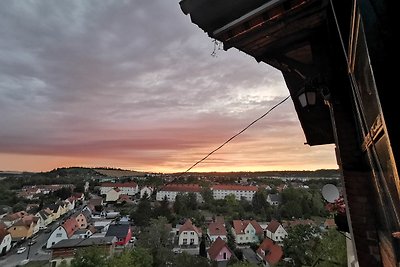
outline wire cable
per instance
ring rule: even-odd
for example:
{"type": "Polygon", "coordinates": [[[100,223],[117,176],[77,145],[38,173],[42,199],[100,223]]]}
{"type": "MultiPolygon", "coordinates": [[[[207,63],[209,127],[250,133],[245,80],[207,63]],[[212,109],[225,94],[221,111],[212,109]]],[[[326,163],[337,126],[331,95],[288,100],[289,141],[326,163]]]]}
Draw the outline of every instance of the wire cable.
{"type": "MultiPolygon", "coordinates": [[[[188,172],[196,166],[205,160],[210,156],[219,150],[235,138],[244,132],[253,125],[257,122],[262,119],[266,116],[273,110],[282,104],[291,97],[289,95],[278,103],[273,106],[266,112],[262,115],[253,121],[248,125],[240,131],[228,139],[223,143],[215,149],[213,150],[204,157],[196,162],[185,171],[180,174],[177,178],[188,172]]],[[[175,182],[176,178],[172,180],[175,182]]]]}

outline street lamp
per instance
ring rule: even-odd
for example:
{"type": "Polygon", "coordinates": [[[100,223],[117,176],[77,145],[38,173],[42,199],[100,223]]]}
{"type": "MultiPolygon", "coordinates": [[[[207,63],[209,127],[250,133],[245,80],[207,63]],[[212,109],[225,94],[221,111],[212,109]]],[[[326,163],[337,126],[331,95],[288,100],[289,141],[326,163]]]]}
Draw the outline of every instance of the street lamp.
{"type": "Polygon", "coordinates": [[[304,87],[300,90],[300,91],[298,95],[298,99],[300,103],[303,108],[313,106],[316,104],[316,91],[310,88],[304,87]]]}

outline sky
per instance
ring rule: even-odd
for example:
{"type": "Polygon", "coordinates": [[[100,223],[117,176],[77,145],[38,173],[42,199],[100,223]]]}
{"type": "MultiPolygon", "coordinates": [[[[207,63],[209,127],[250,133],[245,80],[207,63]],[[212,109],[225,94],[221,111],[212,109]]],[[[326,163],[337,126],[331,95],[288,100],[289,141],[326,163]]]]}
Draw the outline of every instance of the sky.
{"type": "MultiPolygon", "coordinates": [[[[55,1],[51,0],[29,1],[2,0],[0,7],[0,170],[29,171],[46,171],[61,167],[77,166],[88,167],[111,167],[143,171],[166,172],[183,172],[290,94],[281,73],[265,63],[258,63],[255,59],[236,49],[222,50],[217,48],[213,57],[214,42],[181,11],[178,0],[55,1]]],[[[305,137],[290,98],[269,114],[197,166],[191,171],[253,171],[337,169],[333,145],[312,146],[305,145],[305,137]]]]}

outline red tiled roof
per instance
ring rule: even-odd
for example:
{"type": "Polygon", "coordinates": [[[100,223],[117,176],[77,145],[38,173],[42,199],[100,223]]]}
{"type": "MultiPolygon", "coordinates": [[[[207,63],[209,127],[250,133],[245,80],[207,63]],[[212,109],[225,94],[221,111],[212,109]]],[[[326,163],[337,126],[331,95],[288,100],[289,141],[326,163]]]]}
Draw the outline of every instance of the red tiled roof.
{"type": "Polygon", "coordinates": [[[201,230],[197,228],[197,227],[193,225],[191,220],[189,219],[188,218],[184,224],[183,224],[179,230],[180,234],[181,233],[185,231],[194,231],[198,234],[201,234],[201,230]]]}
{"type": "Polygon", "coordinates": [[[272,265],[278,263],[282,257],[283,256],[283,252],[282,248],[278,245],[274,244],[274,243],[271,239],[267,238],[265,238],[257,250],[257,254],[261,256],[267,262],[272,265]]]}
{"type": "Polygon", "coordinates": [[[214,185],[212,186],[212,190],[224,190],[241,191],[258,191],[258,187],[256,186],[249,186],[237,185],[225,184],[222,184],[218,185],[214,185]]]}
{"type": "Polygon", "coordinates": [[[250,224],[255,228],[256,234],[262,234],[263,232],[263,230],[259,224],[254,220],[233,220],[233,225],[236,234],[244,234],[244,229],[250,224]]]}
{"type": "Polygon", "coordinates": [[[223,224],[222,223],[214,222],[212,223],[210,223],[208,227],[209,233],[211,235],[226,235],[227,233],[227,232],[223,224]]]}
{"type": "Polygon", "coordinates": [[[118,188],[125,187],[132,187],[136,188],[137,186],[138,185],[134,182],[130,182],[126,183],[103,183],[102,182],[101,187],[120,187],[118,188]]]}
{"type": "Polygon", "coordinates": [[[280,225],[280,223],[278,221],[274,220],[272,220],[268,225],[266,229],[273,233],[277,232],[276,231],[280,225]]]}
{"type": "Polygon", "coordinates": [[[162,191],[166,191],[183,192],[201,192],[202,188],[197,184],[170,184],[165,186],[160,190],[162,191]]]}
{"type": "MultiPolygon", "coordinates": [[[[215,241],[210,247],[208,250],[208,253],[211,260],[215,260],[219,254],[221,250],[225,247],[230,251],[231,251],[225,242],[219,236],[215,241]]],[[[231,254],[233,254],[232,251],[231,254]]]]}
{"type": "Polygon", "coordinates": [[[75,218],[68,218],[62,225],[62,227],[66,230],[68,238],[72,236],[75,232],[75,231],[79,229],[79,226],[75,218]]]}

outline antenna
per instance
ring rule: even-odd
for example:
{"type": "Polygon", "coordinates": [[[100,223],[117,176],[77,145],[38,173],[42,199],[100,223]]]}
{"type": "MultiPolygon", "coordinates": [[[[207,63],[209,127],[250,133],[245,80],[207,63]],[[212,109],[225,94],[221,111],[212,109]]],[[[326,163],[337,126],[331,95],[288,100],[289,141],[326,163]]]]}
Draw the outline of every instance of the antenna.
{"type": "Polygon", "coordinates": [[[335,185],[331,184],[327,184],[323,186],[322,191],[322,195],[325,200],[330,203],[334,203],[340,196],[338,188],[335,185]]]}

